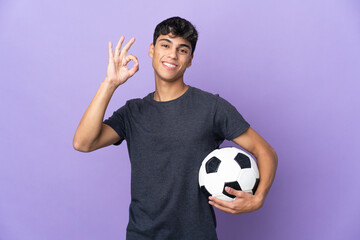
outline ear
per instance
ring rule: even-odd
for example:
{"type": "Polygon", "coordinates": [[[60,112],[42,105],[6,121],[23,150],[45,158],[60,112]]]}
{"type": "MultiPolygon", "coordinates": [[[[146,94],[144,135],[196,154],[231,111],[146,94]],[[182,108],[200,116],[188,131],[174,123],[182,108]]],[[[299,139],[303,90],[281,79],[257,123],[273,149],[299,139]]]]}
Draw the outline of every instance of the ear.
{"type": "Polygon", "coordinates": [[[193,55],[191,55],[189,62],[187,66],[188,67],[190,67],[192,64],[193,55]]]}
{"type": "Polygon", "coordinates": [[[152,42],[149,47],[149,51],[148,56],[149,54],[150,58],[153,58],[154,52],[154,46],[152,42]]]}

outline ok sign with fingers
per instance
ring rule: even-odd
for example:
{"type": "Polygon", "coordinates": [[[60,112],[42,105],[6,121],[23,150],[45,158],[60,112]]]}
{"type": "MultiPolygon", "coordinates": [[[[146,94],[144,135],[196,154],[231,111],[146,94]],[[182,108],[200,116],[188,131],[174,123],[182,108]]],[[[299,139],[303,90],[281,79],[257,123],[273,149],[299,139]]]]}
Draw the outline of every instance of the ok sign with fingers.
{"type": "Polygon", "coordinates": [[[139,69],[139,63],[137,58],[131,54],[127,55],[128,51],[134,42],[136,38],[131,38],[127,44],[121,49],[121,46],[125,38],[126,37],[122,36],[119,41],[115,49],[115,51],[113,54],[112,43],[110,40],[108,48],[109,48],[109,61],[107,69],[107,73],[105,81],[109,81],[117,87],[125,82],[136,73],[139,69]],[[131,60],[135,62],[134,66],[130,69],[127,68],[127,65],[131,60]]]}

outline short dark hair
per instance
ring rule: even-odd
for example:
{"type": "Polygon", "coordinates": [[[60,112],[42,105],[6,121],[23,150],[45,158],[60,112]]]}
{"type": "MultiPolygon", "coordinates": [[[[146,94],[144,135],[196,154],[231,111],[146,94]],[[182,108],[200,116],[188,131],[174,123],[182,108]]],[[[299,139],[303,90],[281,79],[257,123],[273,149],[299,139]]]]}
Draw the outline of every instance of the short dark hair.
{"type": "Polygon", "coordinates": [[[181,37],[185,39],[191,43],[192,50],[192,54],[193,54],[196,46],[196,44],[198,37],[198,33],[195,27],[190,22],[185,19],[178,17],[172,17],[163,21],[157,25],[154,32],[153,41],[154,47],[158,37],[161,35],[166,35],[171,34],[175,36],[176,37],[181,37]]]}

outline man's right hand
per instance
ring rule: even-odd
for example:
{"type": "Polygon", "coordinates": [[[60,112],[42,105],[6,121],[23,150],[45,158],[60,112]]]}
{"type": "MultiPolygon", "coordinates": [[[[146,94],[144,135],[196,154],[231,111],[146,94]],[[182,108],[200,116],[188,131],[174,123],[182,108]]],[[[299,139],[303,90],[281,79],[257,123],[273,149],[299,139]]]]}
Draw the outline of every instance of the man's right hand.
{"type": "Polygon", "coordinates": [[[131,38],[129,42],[121,49],[121,46],[125,38],[122,36],[119,41],[117,45],[113,55],[112,43],[110,40],[109,45],[109,61],[107,69],[107,74],[105,80],[117,87],[125,82],[136,73],[139,69],[139,63],[137,58],[131,54],[127,55],[127,53],[131,46],[134,42],[136,38],[131,38]],[[136,64],[130,69],[127,68],[127,64],[132,60],[136,64]]]}

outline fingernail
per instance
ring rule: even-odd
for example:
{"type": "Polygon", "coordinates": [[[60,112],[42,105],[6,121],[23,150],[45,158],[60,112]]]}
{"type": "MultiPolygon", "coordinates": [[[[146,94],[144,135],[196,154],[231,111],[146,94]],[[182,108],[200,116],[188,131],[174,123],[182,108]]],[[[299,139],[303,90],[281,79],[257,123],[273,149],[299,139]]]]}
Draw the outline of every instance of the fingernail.
{"type": "Polygon", "coordinates": [[[226,187],[225,189],[226,191],[230,191],[230,187],[226,187]]]}

